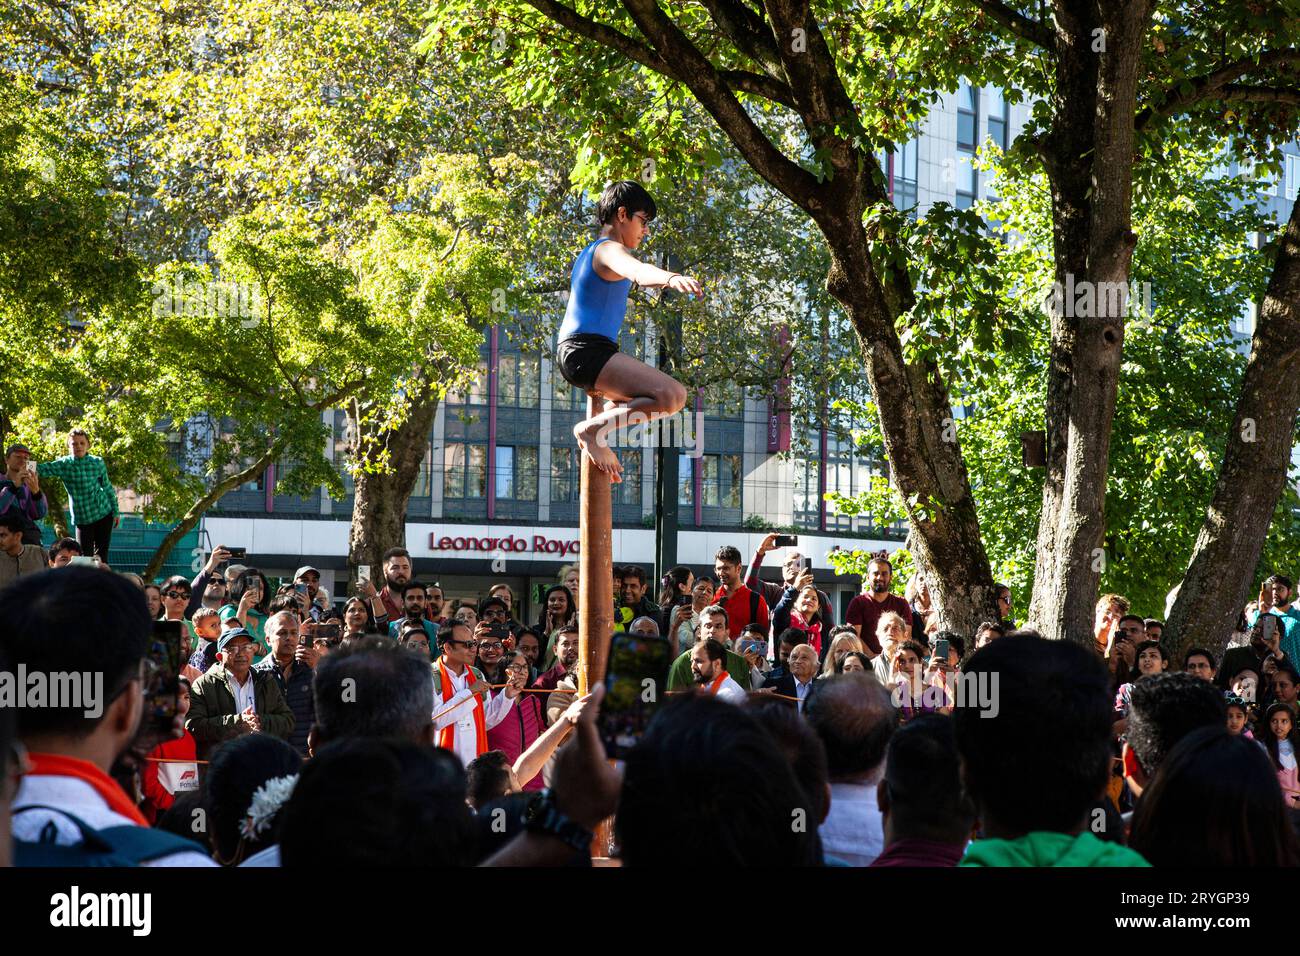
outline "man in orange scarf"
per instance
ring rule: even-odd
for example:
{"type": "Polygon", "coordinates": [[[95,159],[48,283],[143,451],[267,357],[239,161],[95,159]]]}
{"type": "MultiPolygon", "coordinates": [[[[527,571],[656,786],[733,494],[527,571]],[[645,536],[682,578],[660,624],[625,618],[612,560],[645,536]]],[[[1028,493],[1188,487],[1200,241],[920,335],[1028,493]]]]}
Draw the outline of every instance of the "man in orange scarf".
{"type": "Polygon", "coordinates": [[[442,653],[434,665],[434,708],[432,716],[438,745],[455,752],[464,765],[487,751],[487,731],[501,722],[509,712],[520,689],[510,686],[495,695],[481,673],[472,666],[479,643],[466,624],[457,622],[441,629],[437,639],[442,653]]]}
{"type": "Polygon", "coordinates": [[[720,642],[713,639],[707,639],[696,644],[691,653],[691,667],[695,682],[705,688],[705,692],[732,703],[743,704],[747,696],[746,692],[728,673],[726,669],[727,661],[726,650],[720,642]]]}

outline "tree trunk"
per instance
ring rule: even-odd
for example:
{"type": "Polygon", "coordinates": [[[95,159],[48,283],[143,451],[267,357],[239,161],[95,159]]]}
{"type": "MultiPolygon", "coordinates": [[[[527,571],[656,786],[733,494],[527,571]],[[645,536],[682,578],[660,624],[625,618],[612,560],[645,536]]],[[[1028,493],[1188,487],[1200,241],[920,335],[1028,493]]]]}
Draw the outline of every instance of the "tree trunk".
{"type": "Polygon", "coordinates": [[[388,548],[406,545],[405,530],[407,504],[424,461],[438,405],[437,392],[427,386],[411,400],[409,411],[399,428],[381,432],[376,425],[360,424],[360,407],[354,402],[348,409],[349,435],[354,436],[354,456],[363,463],[377,467],[376,471],[360,470],[355,477],[354,505],[351,522],[348,561],[348,594],[356,594],[356,567],[369,564],[377,589],[382,587],[382,555],[388,548]]]}
{"type": "Polygon", "coordinates": [[[905,503],[917,565],[932,570],[931,594],[943,628],[970,635],[982,620],[997,619],[996,594],[947,392],[933,365],[906,363],[894,327],[894,313],[874,272],[860,215],[837,222],[824,219],[819,223],[831,248],[832,264],[826,287],[850,314],[861,345],[867,377],[875,400],[892,482],[905,503]]]}
{"type": "Polygon", "coordinates": [[[1163,635],[1165,644],[1178,660],[1188,647],[1201,647],[1220,655],[1235,627],[1241,609],[1249,598],[1257,563],[1289,469],[1300,396],[1300,204],[1295,204],[1283,235],[1270,281],[1260,308],[1252,346],[1214,494],[1163,635]]]}
{"type": "Polygon", "coordinates": [[[240,472],[226,478],[216,484],[187,511],[178,524],[169,531],[157,548],[142,573],[142,577],[147,581],[154,579],[177,542],[194,527],[210,507],[229,491],[261,474],[282,452],[287,439],[278,438],[255,462],[240,472]]]}
{"type": "Polygon", "coordinates": [[[1057,92],[1054,124],[1044,152],[1053,196],[1055,278],[1062,293],[1054,302],[1046,400],[1047,458],[1030,620],[1047,637],[1091,645],[1093,607],[1106,558],[1102,547],[1111,426],[1116,405],[1130,262],[1136,238],[1131,231],[1131,201],[1137,78],[1148,3],[1100,3],[1100,20],[1091,4],[1072,1],[1057,4],[1057,92]],[[1078,290],[1088,298],[1079,302],[1070,290],[1078,290]]]}
{"type": "Polygon", "coordinates": [[[64,498],[62,494],[51,495],[47,487],[42,486],[47,502],[47,516],[53,525],[56,535],[61,538],[70,537],[70,532],[64,502],[64,498]]]}

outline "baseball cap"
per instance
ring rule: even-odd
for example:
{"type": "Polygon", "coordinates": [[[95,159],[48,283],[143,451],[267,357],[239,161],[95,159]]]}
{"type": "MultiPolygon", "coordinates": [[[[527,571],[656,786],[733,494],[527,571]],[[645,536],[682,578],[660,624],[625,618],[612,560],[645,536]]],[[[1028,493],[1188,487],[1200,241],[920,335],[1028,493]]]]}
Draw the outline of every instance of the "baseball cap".
{"type": "Polygon", "coordinates": [[[226,629],[220,636],[218,640],[218,652],[224,651],[227,645],[233,640],[241,637],[246,639],[251,643],[256,643],[255,639],[248,630],[242,627],[226,629]]]}
{"type": "Polygon", "coordinates": [[[19,451],[27,453],[30,457],[32,451],[25,445],[20,443],[16,443],[7,447],[5,453],[5,457],[19,451]]]}
{"type": "Polygon", "coordinates": [[[304,574],[308,572],[315,573],[319,579],[320,575],[319,570],[311,566],[303,566],[298,568],[294,575],[294,580],[299,579],[304,574]]]}

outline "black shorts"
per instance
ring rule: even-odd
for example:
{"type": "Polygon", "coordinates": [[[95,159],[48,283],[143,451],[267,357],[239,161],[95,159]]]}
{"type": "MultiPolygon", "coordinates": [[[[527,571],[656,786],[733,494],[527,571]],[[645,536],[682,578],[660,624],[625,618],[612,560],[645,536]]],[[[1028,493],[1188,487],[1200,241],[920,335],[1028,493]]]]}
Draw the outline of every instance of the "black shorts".
{"type": "Polygon", "coordinates": [[[601,334],[583,333],[568,337],[559,343],[556,350],[556,365],[564,379],[574,387],[587,391],[593,389],[600,372],[611,357],[619,351],[617,343],[601,334]]]}

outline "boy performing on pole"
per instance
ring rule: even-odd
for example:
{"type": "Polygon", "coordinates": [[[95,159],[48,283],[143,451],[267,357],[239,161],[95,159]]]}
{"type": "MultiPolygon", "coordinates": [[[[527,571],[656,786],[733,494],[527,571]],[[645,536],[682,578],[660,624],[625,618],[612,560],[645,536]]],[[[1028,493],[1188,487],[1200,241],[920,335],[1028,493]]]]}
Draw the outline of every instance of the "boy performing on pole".
{"type": "Polygon", "coordinates": [[[653,198],[635,181],[619,181],[606,188],[595,209],[600,225],[598,237],[580,253],[574,265],[566,314],[559,331],[555,362],[565,380],[594,397],[606,399],[604,410],[574,426],[574,435],[580,447],[613,482],[621,481],[621,465],[608,443],[607,434],[627,425],[630,418],[641,424],[676,413],[686,404],[686,388],[664,373],[618,351],[617,339],[625,316],[629,289],[633,281],[643,288],[668,288],[689,295],[703,295],[699,281],[640,261],[631,254],[644,239],[657,212],[653,198]]]}

